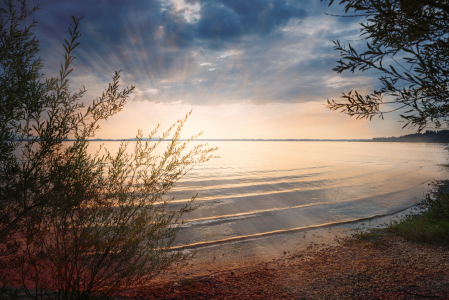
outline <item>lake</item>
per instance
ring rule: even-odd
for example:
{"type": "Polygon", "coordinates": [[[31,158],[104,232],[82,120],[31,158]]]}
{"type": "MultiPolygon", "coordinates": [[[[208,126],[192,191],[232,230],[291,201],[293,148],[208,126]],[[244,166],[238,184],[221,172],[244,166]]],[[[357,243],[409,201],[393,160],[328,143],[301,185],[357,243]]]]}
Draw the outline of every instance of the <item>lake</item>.
{"type": "MultiPolygon", "coordinates": [[[[178,234],[176,245],[194,244],[201,246],[232,242],[238,239],[247,239],[341,223],[394,213],[406,209],[421,200],[431,180],[447,178],[447,171],[441,164],[447,164],[448,154],[443,144],[407,143],[280,141],[212,141],[208,145],[220,147],[216,154],[221,157],[197,166],[172,189],[168,196],[176,198],[170,208],[179,206],[193,195],[198,194],[197,203],[202,206],[185,217],[186,222],[178,234]]],[[[118,148],[119,142],[105,142],[105,147],[113,151],[118,148]]],[[[99,142],[91,142],[91,149],[98,148],[99,142]]],[[[165,147],[163,142],[160,146],[165,147]]]]}

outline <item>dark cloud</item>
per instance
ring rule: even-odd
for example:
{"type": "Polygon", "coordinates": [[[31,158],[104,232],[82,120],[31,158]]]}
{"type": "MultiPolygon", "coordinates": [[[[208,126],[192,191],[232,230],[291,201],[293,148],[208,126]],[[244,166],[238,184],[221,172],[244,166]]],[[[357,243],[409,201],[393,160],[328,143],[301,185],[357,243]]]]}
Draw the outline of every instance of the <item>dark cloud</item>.
{"type": "Polygon", "coordinates": [[[62,28],[71,21],[70,16],[83,17],[83,26],[91,29],[88,33],[87,43],[97,45],[103,42],[113,43],[122,43],[128,37],[123,25],[129,22],[137,22],[141,28],[142,39],[148,42],[154,42],[159,28],[163,25],[169,44],[177,46],[185,46],[194,44],[197,40],[206,39],[223,39],[242,36],[254,33],[269,33],[293,19],[300,19],[307,16],[306,12],[297,1],[283,0],[219,0],[187,1],[191,3],[200,3],[199,20],[194,24],[188,22],[181,11],[177,11],[170,2],[159,0],[137,1],[103,1],[69,0],[65,1],[53,0],[45,0],[38,3],[42,10],[37,15],[42,33],[51,37],[60,37],[62,28]]]}
{"type": "Polygon", "coordinates": [[[329,17],[324,12],[340,14],[343,8],[336,5],[328,9],[326,4],[316,0],[185,0],[185,5],[180,7],[172,0],[137,0],[129,1],[45,0],[39,2],[41,9],[35,16],[40,23],[36,32],[42,43],[42,55],[51,75],[57,72],[62,56],[62,40],[67,37],[71,16],[84,17],[81,23],[81,46],[76,49],[76,70],[74,83],[84,84],[86,78],[97,78],[91,83],[106,82],[114,70],[122,70],[124,83],[136,85],[140,92],[136,94],[135,99],[167,102],[180,100],[195,104],[207,105],[248,100],[258,103],[273,102],[301,102],[334,95],[344,84],[338,86],[322,83],[326,78],[336,75],[331,70],[336,64],[339,55],[333,51],[331,41],[357,35],[360,19],[329,17]]]}
{"type": "Polygon", "coordinates": [[[198,25],[198,35],[205,38],[214,39],[221,39],[240,35],[242,32],[242,25],[239,16],[231,9],[222,5],[218,2],[214,3],[206,3],[202,5],[200,19],[198,25]]]}
{"type": "Polygon", "coordinates": [[[285,24],[292,19],[303,19],[307,14],[298,1],[278,0],[249,0],[245,1],[237,0],[212,0],[202,2],[200,14],[200,21],[198,25],[198,33],[200,37],[209,38],[221,38],[241,36],[246,34],[261,33],[267,33],[272,31],[285,24]]]}

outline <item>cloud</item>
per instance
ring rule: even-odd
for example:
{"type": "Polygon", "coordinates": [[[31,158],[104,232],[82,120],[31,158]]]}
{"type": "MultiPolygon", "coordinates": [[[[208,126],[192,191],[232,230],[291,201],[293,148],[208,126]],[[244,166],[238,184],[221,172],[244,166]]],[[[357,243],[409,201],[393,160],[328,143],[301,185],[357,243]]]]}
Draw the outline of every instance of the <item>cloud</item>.
{"type": "Polygon", "coordinates": [[[202,2],[200,13],[200,18],[198,24],[198,33],[200,38],[217,39],[223,39],[239,37],[250,34],[265,34],[277,29],[280,26],[285,25],[290,19],[301,19],[307,16],[306,10],[302,9],[298,1],[278,0],[249,0],[245,1],[235,0],[211,0],[202,2]]]}
{"type": "Polygon", "coordinates": [[[367,88],[373,84],[374,78],[357,76],[349,74],[337,75],[331,70],[339,59],[338,54],[332,48],[332,41],[338,38],[343,41],[357,37],[360,19],[329,17],[324,12],[341,13],[342,7],[335,5],[330,8],[324,3],[314,0],[299,1],[283,0],[164,0],[129,1],[45,0],[39,2],[42,9],[35,16],[40,23],[36,32],[42,43],[42,53],[49,75],[57,73],[62,57],[62,42],[67,33],[71,15],[84,18],[81,22],[81,44],[75,51],[76,60],[72,86],[85,85],[94,94],[102,90],[115,70],[122,70],[123,82],[128,85],[135,85],[138,92],[133,96],[134,100],[167,103],[179,101],[207,106],[248,101],[256,104],[277,102],[284,103],[300,103],[338,96],[346,88],[357,86],[367,88]]]}
{"type": "Polygon", "coordinates": [[[199,36],[206,38],[219,40],[240,35],[242,30],[239,16],[233,10],[218,3],[207,3],[202,5],[200,19],[198,23],[198,32],[199,36]]]}

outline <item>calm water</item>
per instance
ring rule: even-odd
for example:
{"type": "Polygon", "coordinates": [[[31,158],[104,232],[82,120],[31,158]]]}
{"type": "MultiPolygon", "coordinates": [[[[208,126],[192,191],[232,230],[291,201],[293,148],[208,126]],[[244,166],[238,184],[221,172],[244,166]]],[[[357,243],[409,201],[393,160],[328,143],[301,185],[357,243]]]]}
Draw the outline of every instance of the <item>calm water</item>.
{"type": "MultiPolygon", "coordinates": [[[[427,190],[429,180],[447,178],[447,171],[439,165],[447,163],[448,153],[441,144],[384,143],[356,142],[260,142],[210,142],[209,144],[220,148],[216,153],[221,157],[198,166],[178,183],[169,196],[176,199],[170,208],[175,208],[194,195],[198,193],[198,203],[203,205],[185,218],[187,222],[179,233],[177,244],[190,244],[229,240],[239,237],[249,238],[284,230],[293,230],[331,223],[338,223],[396,212],[408,207],[419,201],[427,190]]],[[[105,146],[113,152],[118,146],[119,142],[106,142],[105,146]]],[[[91,142],[92,149],[98,147],[99,143],[91,142]]]]}

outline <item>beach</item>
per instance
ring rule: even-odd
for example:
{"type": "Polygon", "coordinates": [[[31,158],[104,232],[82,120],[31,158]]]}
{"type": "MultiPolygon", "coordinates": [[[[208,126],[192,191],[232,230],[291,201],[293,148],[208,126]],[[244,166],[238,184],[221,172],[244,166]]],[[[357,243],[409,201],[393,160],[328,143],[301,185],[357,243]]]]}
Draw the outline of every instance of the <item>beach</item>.
{"type": "Polygon", "coordinates": [[[140,299],[278,299],[333,299],[337,298],[386,299],[420,299],[449,297],[447,290],[448,249],[413,243],[391,235],[384,235],[380,241],[350,240],[352,234],[364,228],[384,227],[390,220],[410,213],[428,190],[432,180],[447,177],[447,171],[441,165],[445,163],[447,152],[442,145],[397,143],[393,144],[321,142],[286,143],[282,142],[222,142],[222,157],[196,169],[182,180],[170,194],[175,199],[169,207],[174,210],[193,193],[198,193],[199,209],[188,215],[173,247],[185,247],[185,252],[196,254],[187,267],[176,267],[156,277],[151,289],[135,293],[128,291],[122,295],[140,299]]]}
{"type": "Polygon", "coordinates": [[[387,233],[382,233],[371,237],[341,239],[337,245],[321,245],[292,253],[288,253],[276,259],[228,269],[215,269],[208,275],[179,277],[169,280],[156,280],[152,288],[132,294],[128,292],[126,298],[143,299],[449,299],[449,247],[436,246],[412,242],[387,233]]]}

